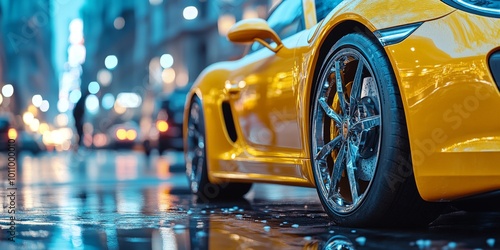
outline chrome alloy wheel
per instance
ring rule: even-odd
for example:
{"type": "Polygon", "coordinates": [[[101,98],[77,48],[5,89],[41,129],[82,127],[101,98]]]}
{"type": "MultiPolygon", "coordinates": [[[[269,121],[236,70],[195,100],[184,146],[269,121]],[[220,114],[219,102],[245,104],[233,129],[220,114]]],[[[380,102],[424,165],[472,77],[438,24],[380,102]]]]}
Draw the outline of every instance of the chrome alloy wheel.
{"type": "Polygon", "coordinates": [[[380,150],[382,125],[380,97],[375,77],[371,67],[364,56],[357,50],[350,48],[342,48],[326,61],[319,76],[313,107],[312,126],[312,134],[313,170],[318,177],[317,184],[319,193],[330,208],[337,214],[347,214],[355,210],[363,201],[369,190],[376,171],[380,150]]]}
{"type": "Polygon", "coordinates": [[[204,167],[205,161],[205,134],[203,120],[200,109],[201,109],[200,105],[196,102],[193,102],[191,106],[188,121],[187,142],[186,165],[186,172],[190,182],[190,188],[193,193],[198,193],[200,187],[200,183],[202,178],[202,172],[204,167]]]}

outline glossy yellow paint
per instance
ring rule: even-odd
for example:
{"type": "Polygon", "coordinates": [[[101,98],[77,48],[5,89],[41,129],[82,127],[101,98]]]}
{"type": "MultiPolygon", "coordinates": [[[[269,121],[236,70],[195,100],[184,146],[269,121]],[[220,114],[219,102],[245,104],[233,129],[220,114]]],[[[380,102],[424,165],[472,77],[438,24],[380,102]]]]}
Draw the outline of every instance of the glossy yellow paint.
{"type": "Polygon", "coordinates": [[[400,87],[405,108],[410,139],[415,176],[421,196],[428,200],[452,199],[493,190],[500,189],[500,118],[495,110],[500,106],[500,95],[488,67],[487,56],[500,47],[500,20],[457,11],[443,18],[425,23],[402,43],[386,47],[394,66],[400,87]]]}
{"type": "MultiPolygon", "coordinates": [[[[500,161],[500,121],[493,111],[500,106],[500,96],[487,67],[486,60],[488,53],[497,49],[500,26],[498,19],[482,17],[457,11],[440,1],[430,0],[372,0],[369,5],[363,0],[343,1],[321,23],[310,22],[305,30],[283,40],[283,47],[275,53],[267,49],[262,49],[235,61],[217,63],[204,70],[195,83],[188,97],[188,103],[195,94],[202,100],[206,123],[207,159],[210,181],[217,183],[223,180],[246,182],[270,182],[314,187],[314,181],[310,164],[309,131],[309,109],[314,70],[322,63],[318,61],[320,48],[324,45],[329,34],[339,32],[338,27],[346,22],[355,22],[366,28],[367,32],[417,22],[425,22],[413,34],[401,43],[385,47],[396,74],[403,100],[407,120],[415,174],[419,191],[425,200],[448,200],[500,188],[500,169],[495,164],[500,161]],[[221,106],[223,102],[230,102],[234,117],[238,138],[235,142],[231,141],[224,126],[224,119],[221,106]],[[461,105],[466,114],[456,109],[454,105],[461,105]]],[[[303,0],[306,19],[312,20],[310,1],[303,0]]]]}

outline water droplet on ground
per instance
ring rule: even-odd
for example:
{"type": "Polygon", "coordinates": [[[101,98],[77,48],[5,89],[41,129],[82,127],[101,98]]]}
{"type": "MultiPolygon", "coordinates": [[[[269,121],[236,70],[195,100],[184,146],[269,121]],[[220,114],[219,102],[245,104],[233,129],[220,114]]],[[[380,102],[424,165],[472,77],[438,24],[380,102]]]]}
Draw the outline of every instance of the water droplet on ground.
{"type": "Polygon", "coordinates": [[[449,242],[448,244],[448,248],[451,249],[455,249],[457,245],[457,243],[455,242],[449,242]]]}
{"type": "Polygon", "coordinates": [[[356,241],[359,245],[364,246],[366,242],[366,237],[359,237],[355,239],[357,240],[356,241]]]}
{"type": "Polygon", "coordinates": [[[486,241],[488,245],[488,246],[493,247],[494,247],[495,243],[495,239],[494,238],[490,238],[486,240],[486,241]]]}

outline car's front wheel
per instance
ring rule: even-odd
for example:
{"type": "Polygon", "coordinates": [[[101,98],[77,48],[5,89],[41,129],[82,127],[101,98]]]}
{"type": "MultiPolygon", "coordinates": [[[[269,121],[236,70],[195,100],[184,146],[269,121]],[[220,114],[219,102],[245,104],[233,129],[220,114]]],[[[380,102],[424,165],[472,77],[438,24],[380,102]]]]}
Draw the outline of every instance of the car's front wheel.
{"type": "Polygon", "coordinates": [[[397,84],[390,65],[381,46],[362,34],[349,34],[340,39],[333,47],[323,62],[316,82],[311,105],[311,153],[313,172],[319,196],[326,211],[337,224],[348,226],[409,226],[427,224],[438,216],[434,205],[422,200],[417,192],[413,174],[404,112],[397,84]]]}
{"type": "Polygon", "coordinates": [[[200,200],[210,201],[216,199],[230,199],[239,198],[246,194],[250,189],[252,185],[251,183],[232,183],[228,182],[220,183],[211,183],[208,177],[206,142],[205,121],[201,102],[199,98],[195,96],[191,102],[188,116],[187,147],[185,154],[186,162],[186,172],[189,182],[190,188],[193,194],[197,195],[200,200]]]}

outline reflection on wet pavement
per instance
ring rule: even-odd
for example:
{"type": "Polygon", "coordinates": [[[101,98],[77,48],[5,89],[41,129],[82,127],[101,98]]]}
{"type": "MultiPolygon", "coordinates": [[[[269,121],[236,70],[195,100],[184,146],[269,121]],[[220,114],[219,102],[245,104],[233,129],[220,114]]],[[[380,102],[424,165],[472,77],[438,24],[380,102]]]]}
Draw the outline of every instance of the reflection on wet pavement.
{"type": "Polygon", "coordinates": [[[84,156],[48,153],[37,156],[26,155],[21,157],[16,178],[18,186],[16,200],[15,243],[8,241],[9,220],[7,189],[7,169],[1,166],[0,175],[3,184],[0,192],[3,209],[1,218],[0,249],[366,249],[500,249],[500,213],[468,213],[459,211],[442,216],[430,228],[397,230],[341,228],[333,225],[323,211],[314,189],[261,184],[255,186],[246,198],[237,201],[208,203],[194,199],[190,194],[184,172],[181,155],[170,152],[166,155],[147,158],[138,152],[126,151],[89,151],[84,156]]]}

